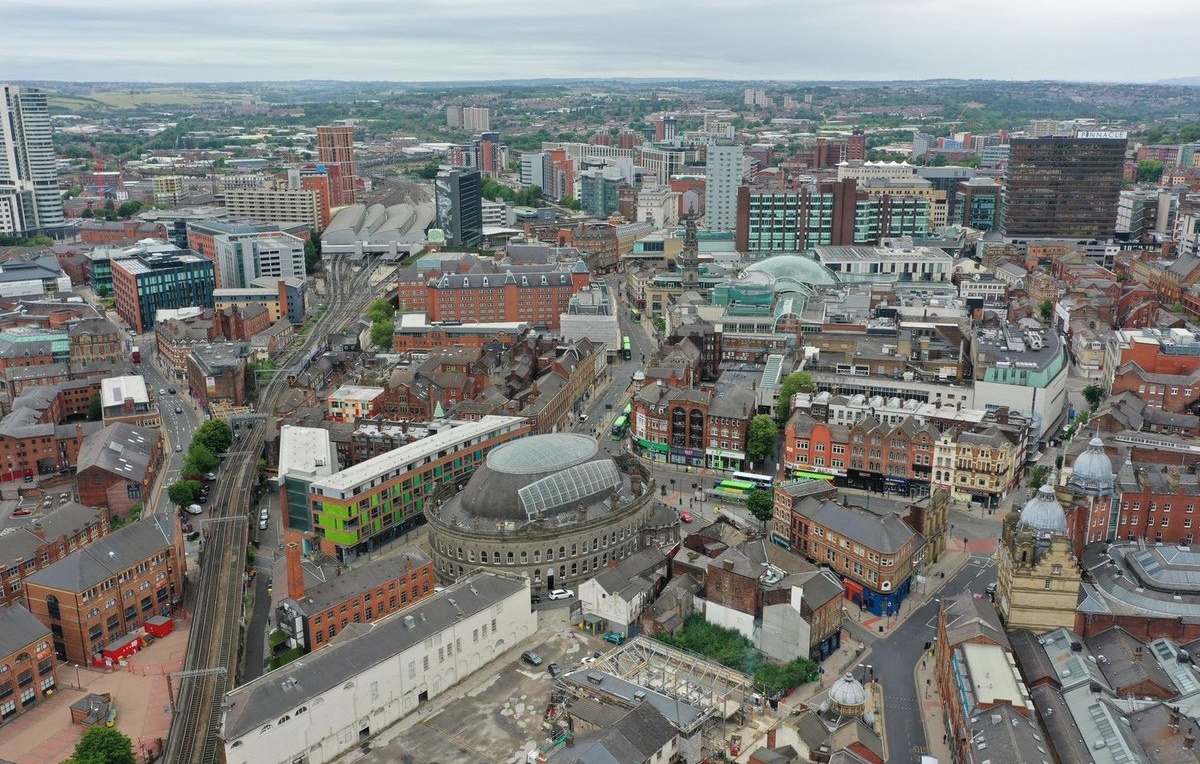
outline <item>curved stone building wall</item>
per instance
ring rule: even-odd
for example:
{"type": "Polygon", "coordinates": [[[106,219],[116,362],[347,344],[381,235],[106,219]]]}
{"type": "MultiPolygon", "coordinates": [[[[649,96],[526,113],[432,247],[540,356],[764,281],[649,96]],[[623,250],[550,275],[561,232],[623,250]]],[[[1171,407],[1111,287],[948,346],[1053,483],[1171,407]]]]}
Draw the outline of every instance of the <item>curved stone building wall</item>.
{"type": "Polygon", "coordinates": [[[435,496],[431,506],[426,511],[435,568],[440,581],[454,581],[476,569],[499,570],[527,577],[533,593],[540,594],[555,588],[570,588],[592,577],[607,566],[610,561],[623,559],[640,549],[642,533],[653,511],[653,479],[648,470],[632,457],[624,455],[616,459],[622,472],[640,480],[644,486],[639,496],[601,519],[561,526],[535,522],[510,530],[504,527],[468,528],[441,521],[438,508],[461,487],[447,486],[435,496]]]}

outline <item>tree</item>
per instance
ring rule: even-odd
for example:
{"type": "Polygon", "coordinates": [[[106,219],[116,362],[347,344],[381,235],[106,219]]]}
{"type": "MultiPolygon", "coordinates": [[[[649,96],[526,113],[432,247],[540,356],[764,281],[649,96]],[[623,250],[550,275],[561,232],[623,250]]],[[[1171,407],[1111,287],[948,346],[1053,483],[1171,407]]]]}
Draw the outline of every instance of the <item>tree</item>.
{"type": "Polygon", "coordinates": [[[418,178],[429,180],[435,179],[440,171],[440,167],[437,162],[429,162],[429,163],[410,172],[418,178]]]}
{"type": "Polygon", "coordinates": [[[367,310],[367,317],[374,323],[390,320],[394,317],[395,309],[389,301],[385,299],[377,299],[370,304],[367,310]]]}
{"type": "Polygon", "coordinates": [[[1083,388],[1082,393],[1092,411],[1096,410],[1105,397],[1104,389],[1100,385],[1094,384],[1090,384],[1083,388]]]}
{"type": "Polygon", "coordinates": [[[582,209],[582,201],[571,196],[565,196],[560,203],[562,207],[575,211],[578,211],[582,209]]]}
{"type": "Polygon", "coordinates": [[[195,503],[203,484],[200,481],[185,479],[170,484],[167,489],[169,499],[175,504],[182,507],[195,503]]]}
{"type": "Polygon", "coordinates": [[[1054,307],[1053,300],[1047,299],[1039,305],[1039,309],[1043,322],[1049,322],[1053,313],[1054,307]]]}
{"type": "Polygon", "coordinates": [[[88,421],[100,421],[102,418],[102,402],[100,394],[93,394],[89,400],[88,421]]]}
{"type": "Polygon", "coordinates": [[[117,211],[118,218],[128,218],[138,213],[143,207],[143,203],[136,200],[130,200],[121,204],[117,211]]]}
{"type": "Polygon", "coordinates": [[[1032,488],[1040,488],[1044,483],[1050,471],[1049,467],[1043,466],[1037,466],[1032,471],[1028,485],[1032,488]]]}
{"type": "Polygon", "coordinates": [[[136,764],[131,740],[117,729],[98,724],[91,727],[77,744],[73,756],[64,764],[136,764]]]}
{"type": "Polygon", "coordinates": [[[1164,170],[1164,165],[1162,161],[1151,159],[1147,159],[1138,161],[1137,170],[1137,180],[1140,182],[1156,183],[1160,181],[1164,170]]]}
{"type": "Polygon", "coordinates": [[[778,428],[774,420],[766,415],[757,415],[750,420],[747,441],[747,455],[752,462],[760,463],[775,452],[778,435],[778,428]]]}
{"type": "Polygon", "coordinates": [[[790,374],[782,381],[779,392],[777,409],[778,417],[781,427],[790,415],[791,406],[790,402],[795,393],[811,391],[815,388],[811,374],[803,371],[798,371],[790,374]]]}
{"type": "Polygon", "coordinates": [[[317,270],[321,259],[321,242],[319,234],[315,229],[310,229],[310,234],[308,239],[304,242],[305,254],[305,272],[311,274],[317,270]]]}
{"type": "Polygon", "coordinates": [[[765,527],[766,523],[772,519],[773,515],[774,495],[774,491],[753,490],[747,498],[747,507],[752,516],[759,520],[765,527]]]}
{"type": "Polygon", "coordinates": [[[102,298],[106,298],[111,295],[112,291],[110,287],[104,284],[101,284],[96,287],[95,292],[98,297],[102,298]]]}
{"type": "Polygon", "coordinates": [[[193,444],[199,442],[209,449],[211,453],[218,456],[226,451],[233,442],[233,432],[229,423],[223,419],[210,419],[202,424],[195,432],[193,436],[193,444]]]}
{"type": "Polygon", "coordinates": [[[372,345],[381,350],[391,350],[393,343],[393,337],[395,333],[394,325],[389,322],[372,323],[370,330],[370,337],[372,345]]]}
{"type": "Polygon", "coordinates": [[[215,469],[219,464],[219,459],[209,448],[202,443],[194,440],[188,450],[182,469],[184,475],[202,475],[215,469]]]}

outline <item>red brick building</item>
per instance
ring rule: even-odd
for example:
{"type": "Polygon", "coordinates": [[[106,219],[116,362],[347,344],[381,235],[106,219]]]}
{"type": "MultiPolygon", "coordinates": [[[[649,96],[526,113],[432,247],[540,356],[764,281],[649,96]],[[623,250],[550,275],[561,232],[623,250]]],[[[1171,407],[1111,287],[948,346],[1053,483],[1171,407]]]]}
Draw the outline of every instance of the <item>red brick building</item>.
{"type": "Polygon", "coordinates": [[[1136,362],[1129,362],[1121,365],[1115,373],[1110,389],[1110,395],[1117,395],[1126,392],[1134,393],[1150,406],[1169,413],[1191,412],[1195,411],[1200,400],[1200,363],[1196,368],[1180,373],[1157,373],[1148,371],[1136,362]]]}
{"type": "Polygon", "coordinates": [[[69,418],[78,418],[87,415],[92,397],[100,394],[100,382],[98,378],[28,388],[13,404],[13,410],[0,421],[0,475],[5,481],[21,476],[55,474],[75,464],[84,436],[103,426],[96,422],[79,422],[63,425],[58,424],[69,418]]]}
{"type": "Polygon", "coordinates": [[[357,201],[358,176],[353,143],[353,127],[345,125],[317,126],[317,138],[318,160],[324,165],[329,176],[329,206],[337,207],[353,204],[357,201]]]}
{"type": "Polygon", "coordinates": [[[34,707],[39,701],[52,695],[57,687],[57,661],[50,643],[51,631],[22,606],[15,605],[0,609],[0,723],[7,722],[15,716],[34,707]]]}
{"type": "Polygon", "coordinates": [[[126,241],[135,241],[149,238],[163,240],[168,239],[168,232],[162,223],[149,223],[136,220],[110,221],[84,220],[80,229],[80,239],[83,244],[97,245],[110,244],[126,241]]]}
{"type": "Polygon", "coordinates": [[[110,530],[108,515],[105,511],[73,502],[68,502],[51,509],[44,509],[40,515],[13,526],[14,530],[0,537],[0,560],[4,561],[0,568],[0,607],[19,601],[23,594],[23,582],[24,578],[79,548],[108,534],[110,530]]]}
{"type": "Polygon", "coordinates": [[[431,558],[415,546],[395,552],[321,580],[310,574],[308,583],[305,578],[301,543],[287,544],[288,596],[276,611],[279,627],[288,635],[291,646],[300,646],[308,653],[320,649],[351,623],[371,623],[433,594],[436,587],[434,564],[431,558]]]}
{"type": "Polygon", "coordinates": [[[155,479],[162,465],[163,457],[161,432],[157,429],[135,427],[125,423],[114,423],[84,438],[77,461],[75,481],[80,502],[90,506],[107,508],[113,517],[127,518],[132,507],[145,503],[150,497],[155,479]]]}
{"type": "Polygon", "coordinates": [[[536,327],[557,328],[560,314],[565,313],[571,296],[588,284],[591,276],[580,262],[577,268],[569,270],[557,268],[523,268],[497,273],[445,274],[427,283],[427,315],[430,322],[457,321],[466,323],[527,321],[536,327]]]}
{"type": "Polygon", "coordinates": [[[27,577],[25,581],[27,606],[36,618],[52,630],[54,649],[60,660],[103,665],[102,650],[127,637],[144,625],[148,618],[158,615],[169,616],[182,597],[185,567],[180,533],[171,515],[160,516],[130,524],[68,555],[27,577]]]}

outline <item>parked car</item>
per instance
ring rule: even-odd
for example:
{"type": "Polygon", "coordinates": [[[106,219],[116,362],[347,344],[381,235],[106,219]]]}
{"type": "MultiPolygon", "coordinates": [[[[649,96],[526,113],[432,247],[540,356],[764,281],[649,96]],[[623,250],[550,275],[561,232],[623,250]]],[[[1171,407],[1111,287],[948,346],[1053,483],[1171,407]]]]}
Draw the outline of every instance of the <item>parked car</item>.
{"type": "Polygon", "coordinates": [[[201,506],[197,504],[192,504],[187,506],[185,511],[193,515],[197,515],[202,514],[203,510],[201,506]]]}
{"type": "Polygon", "coordinates": [[[188,533],[186,537],[187,541],[191,541],[193,542],[199,539],[200,535],[200,531],[193,531],[188,533]]]}
{"type": "Polygon", "coordinates": [[[552,663],[548,665],[547,670],[551,677],[557,679],[563,673],[560,667],[557,663],[552,663]]]}
{"type": "Polygon", "coordinates": [[[617,645],[621,645],[624,640],[624,636],[615,632],[608,632],[603,635],[602,639],[607,642],[617,645]]]}
{"type": "Polygon", "coordinates": [[[168,392],[173,395],[176,394],[176,389],[172,387],[173,388],[168,388],[168,392]]]}
{"type": "Polygon", "coordinates": [[[34,482],[34,477],[31,475],[26,475],[23,479],[24,484],[25,483],[30,483],[34,482]]]}
{"type": "Polygon", "coordinates": [[[550,600],[568,599],[574,596],[574,592],[569,589],[556,589],[549,592],[548,596],[550,600]]]}
{"type": "Polygon", "coordinates": [[[542,665],[543,661],[542,657],[534,651],[526,651],[521,654],[522,661],[534,666],[538,666],[542,665]]]}
{"type": "Polygon", "coordinates": [[[259,520],[259,530],[266,530],[268,526],[268,520],[264,518],[259,520]]]}
{"type": "Polygon", "coordinates": [[[159,395],[166,395],[167,393],[166,389],[162,388],[160,388],[158,392],[159,392],[159,395]]]}
{"type": "Polygon", "coordinates": [[[531,594],[531,604],[534,605],[540,604],[541,600],[540,596],[536,594],[531,594]]]}
{"type": "Polygon", "coordinates": [[[11,513],[11,517],[20,517],[32,515],[34,510],[29,507],[20,507],[16,509],[11,513]]]}
{"type": "Polygon", "coordinates": [[[215,481],[217,478],[216,474],[211,472],[207,472],[205,476],[205,480],[211,481],[215,481]]]}
{"type": "Polygon", "coordinates": [[[679,514],[681,521],[686,524],[690,524],[694,522],[694,517],[690,513],[682,510],[679,514]]]}

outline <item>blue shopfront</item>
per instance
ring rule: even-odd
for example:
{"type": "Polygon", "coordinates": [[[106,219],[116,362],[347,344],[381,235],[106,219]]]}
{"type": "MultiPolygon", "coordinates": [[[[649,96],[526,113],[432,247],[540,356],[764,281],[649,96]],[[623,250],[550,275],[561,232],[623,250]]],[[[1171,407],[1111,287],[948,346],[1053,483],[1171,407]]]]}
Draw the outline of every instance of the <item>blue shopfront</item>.
{"type": "Polygon", "coordinates": [[[909,596],[911,588],[911,577],[907,577],[892,591],[877,591],[849,579],[844,579],[845,596],[864,610],[878,616],[890,616],[897,615],[903,601],[909,596]]]}

